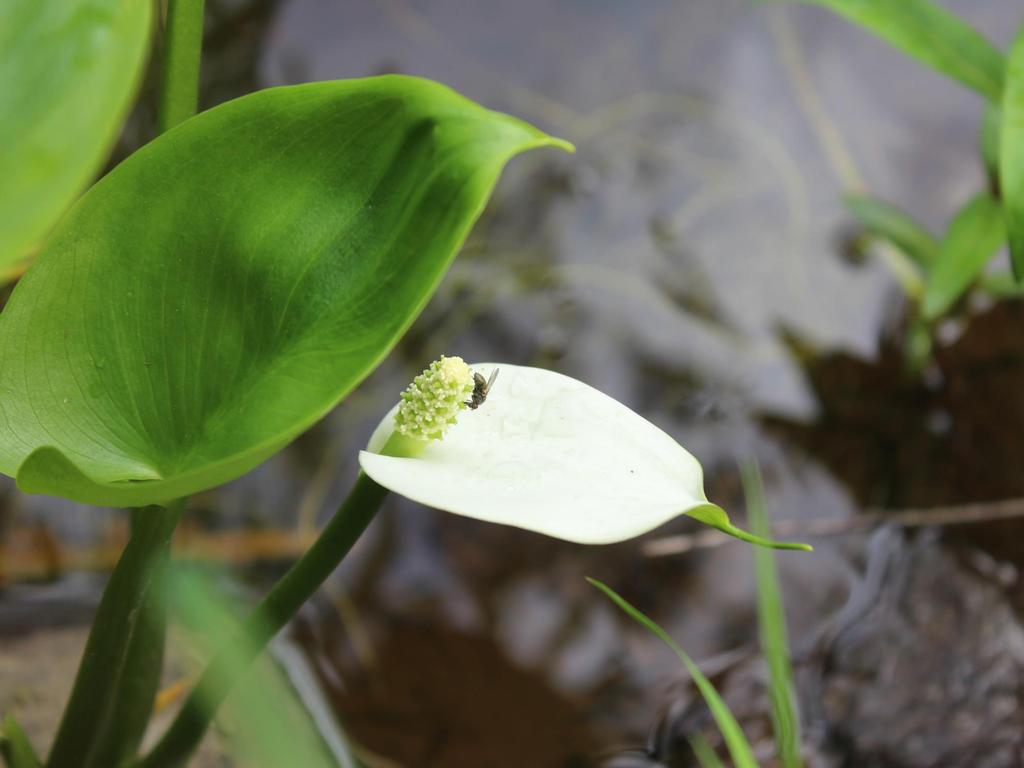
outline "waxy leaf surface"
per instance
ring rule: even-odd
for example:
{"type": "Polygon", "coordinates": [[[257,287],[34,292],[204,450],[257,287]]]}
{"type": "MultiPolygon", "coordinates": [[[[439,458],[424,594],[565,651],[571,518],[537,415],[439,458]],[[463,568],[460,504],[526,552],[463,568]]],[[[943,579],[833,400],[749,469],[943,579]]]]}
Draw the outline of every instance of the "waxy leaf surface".
{"type": "Polygon", "coordinates": [[[0,472],[17,477],[20,488],[113,507],[165,502],[232,480],[264,460],[324,415],[380,361],[427,301],[480,212],[506,161],[521,150],[559,143],[515,118],[486,110],[438,84],[415,78],[391,76],[272,89],[244,97],[189,119],[137,152],[91,189],[62,221],[0,315],[0,472]]]}
{"type": "MultiPolygon", "coordinates": [[[[394,429],[395,408],[384,418],[360,457],[361,467],[376,483],[423,504],[480,520],[515,526],[566,540],[589,544],[612,543],[641,535],[684,513],[735,537],[763,545],[802,548],[800,544],[775,544],[734,527],[723,510],[705,498],[701,464],[683,447],[663,431],[616,400],[573,378],[551,371],[502,363],[493,389],[478,410],[465,410],[443,439],[429,443],[420,456],[406,458],[379,454],[394,429]]],[[[486,377],[496,365],[487,363],[471,366],[486,377]]]]}
{"type": "Polygon", "coordinates": [[[143,68],[151,24],[152,0],[3,0],[0,4],[0,222],[0,272],[25,256],[28,249],[49,229],[100,168],[112,146],[132,100],[143,68]]]}

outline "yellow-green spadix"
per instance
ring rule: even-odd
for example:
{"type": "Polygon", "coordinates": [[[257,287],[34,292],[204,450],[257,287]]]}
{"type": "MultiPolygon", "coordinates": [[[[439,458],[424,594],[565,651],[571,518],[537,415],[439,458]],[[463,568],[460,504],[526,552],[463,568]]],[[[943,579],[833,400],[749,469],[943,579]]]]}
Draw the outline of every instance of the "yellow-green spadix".
{"type": "MultiPolygon", "coordinates": [[[[780,548],[809,549],[806,545],[765,541],[733,526],[725,512],[704,496],[702,466],[688,451],[659,428],[614,399],[573,378],[548,370],[507,364],[481,363],[462,369],[458,358],[445,358],[427,370],[459,372],[460,379],[436,386],[448,398],[464,398],[473,388],[465,370],[488,377],[497,366],[501,372],[485,403],[475,410],[460,409],[440,439],[423,438],[408,451],[409,435],[396,434],[396,415],[403,426],[409,422],[408,406],[397,405],[383,419],[360,456],[361,467],[374,481],[396,493],[422,504],[479,520],[514,526],[573,542],[596,544],[620,542],[643,534],[684,513],[739,539],[780,548]]],[[[420,377],[415,392],[430,384],[420,377]]]]}

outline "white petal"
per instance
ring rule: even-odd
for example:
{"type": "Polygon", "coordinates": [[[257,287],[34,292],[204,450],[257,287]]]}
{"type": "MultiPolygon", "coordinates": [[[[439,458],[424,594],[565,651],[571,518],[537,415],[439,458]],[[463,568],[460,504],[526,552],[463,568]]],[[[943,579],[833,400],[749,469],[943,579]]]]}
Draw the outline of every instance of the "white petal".
{"type": "MultiPolygon", "coordinates": [[[[429,506],[485,521],[507,524],[580,543],[610,543],[638,536],[685,512],[709,506],[703,490],[702,468],[696,459],[667,434],[614,399],[585,384],[564,375],[540,369],[500,364],[500,374],[485,403],[478,410],[465,410],[443,440],[433,442],[417,458],[395,458],[377,454],[393,429],[394,409],[385,418],[360,456],[361,467],[371,478],[392,491],[429,506]]],[[[495,365],[477,364],[472,369],[487,376],[495,365]]],[[[721,511],[714,507],[701,511],[712,515],[721,511]]]]}

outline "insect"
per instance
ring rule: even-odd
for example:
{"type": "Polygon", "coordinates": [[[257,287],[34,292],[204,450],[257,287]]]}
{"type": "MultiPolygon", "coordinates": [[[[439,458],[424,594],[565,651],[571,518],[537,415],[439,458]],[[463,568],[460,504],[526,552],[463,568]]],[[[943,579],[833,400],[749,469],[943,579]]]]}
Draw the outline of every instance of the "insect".
{"type": "Polygon", "coordinates": [[[491,373],[487,380],[479,373],[474,372],[473,376],[474,380],[474,389],[470,400],[464,402],[471,410],[475,410],[484,403],[497,376],[499,369],[495,368],[491,373]]]}

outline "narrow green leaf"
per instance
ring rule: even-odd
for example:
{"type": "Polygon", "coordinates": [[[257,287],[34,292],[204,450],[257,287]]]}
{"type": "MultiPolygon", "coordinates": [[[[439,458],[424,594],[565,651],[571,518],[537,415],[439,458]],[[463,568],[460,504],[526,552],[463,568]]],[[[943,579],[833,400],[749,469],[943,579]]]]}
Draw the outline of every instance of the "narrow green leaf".
{"type": "Polygon", "coordinates": [[[998,103],[1002,95],[1003,71],[1003,56],[984,36],[947,10],[926,0],[799,0],[826,7],[882,38],[907,55],[979,92],[991,101],[998,103]]]}
{"type": "Polygon", "coordinates": [[[1007,70],[1006,87],[1002,97],[1002,118],[999,143],[999,163],[1000,189],[1003,203],[1013,271],[1018,283],[1024,283],[1024,26],[1022,26],[1011,49],[1007,70]]]}
{"type": "MultiPolygon", "coordinates": [[[[337,764],[312,720],[282,670],[266,655],[250,668],[249,659],[259,656],[263,649],[254,645],[252,636],[241,629],[240,612],[249,609],[236,599],[229,599],[213,579],[213,574],[194,568],[177,567],[172,573],[171,615],[186,631],[184,638],[194,654],[203,657],[222,652],[237,662],[237,668],[230,673],[242,680],[219,711],[216,719],[226,729],[228,750],[238,759],[238,764],[258,768],[278,768],[282,766],[300,766],[304,768],[336,768],[337,764]]],[[[356,766],[356,759],[346,752],[341,755],[345,764],[356,766]]],[[[340,744],[339,749],[346,750],[348,745],[340,744]]]]}
{"type": "Polygon", "coordinates": [[[664,642],[684,664],[704,698],[724,738],[736,768],[758,768],[750,745],[731,712],[714,687],[690,658],[672,639],[662,628],[602,582],[588,577],[587,581],[605,593],[621,610],[664,642]]]}
{"type": "Polygon", "coordinates": [[[134,516],[132,535],[107,585],[93,623],[73,689],[47,763],[47,768],[109,768],[132,756],[139,745],[150,715],[162,668],[166,606],[160,591],[170,551],[170,540],[180,515],[178,505],[171,509],[151,507],[137,511],[134,516]]]}
{"type": "Polygon", "coordinates": [[[939,258],[928,277],[922,304],[922,313],[928,321],[937,318],[947,310],[979,276],[985,267],[1006,241],[1006,232],[1002,212],[997,201],[987,193],[982,193],[971,199],[954,217],[940,246],[939,258]]]}
{"type": "Polygon", "coordinates": [[[887,241],[901,251],[923,270],[927,270],[937,259],[939,246],[937,240],[927,230],[901,209],[887,202],[869,195],[851,195],[844,196],[844,203],[849,211],[855,216],[862,227],[871,235],[887,241]]]}
{"type": "Polygon", "coordinates": [[[688,740],[701,768],[725,768],[724,764],[702,735],[700,733],[696,733],[688,740]]]}
{"type": "Polygon", "coordinates": [[[379,363],[429,299],[480,212],[508,159],[529,148],[567,145],[514,118],[485,109],[436,83],[416,78],[389,76],[270,89],[237,99],[189,119],[135,153],[91,189],[62,221],[31,269],[17,285],[0,320],[0,472],[17,477],[21,489],[107,506],[140,506],[186,496],[237,477],[270,456],[327,413],[379,363]]]}
{"type": "MultiPolygon", "coordinates": [[[[758,595],[758,610],[762,651],[769,668],[769,691],[772,704],[772,719],[778,752],[783,768],[802,768],[800,721],[780,586],[773,552],[765,549],[754,549],[758,595]]],[[[749,525],[754,532],[761,536],[770,537],[771,531],[764,499],[763,485],[759,468],[755,462],[742,466],[742,478],[747,504],[749,525]]]]}
{"type": "Polygon", "coordinates": [[[42,763],[27,736],[12,715],[8,714],[4,719],[2,732],[0,732],[0,752],[3,756],[6,768],[42,768],[42,763]]]}
{"type": "Polygon", "coordinates": [[[0,273],[23,258],[29,248],[39,241],[97,172],[108,155],[132,101],[144,65],[151,20],[152,0],[4,0],[0,8],[0,161],[0,273]]]}
{"type": "Polygon", "coordinates": [[[200,743],[219,706],[232,691],[256,657],[334,571],[374,516],[388,492],[361,472],[352,490],[311,546],[289,569],[245,619],[240,629],[244,636],[224,645],[213,654],[169,727],[144,758],[132,764],[149,768],[172,768],[185,764],[200,743]]]}

